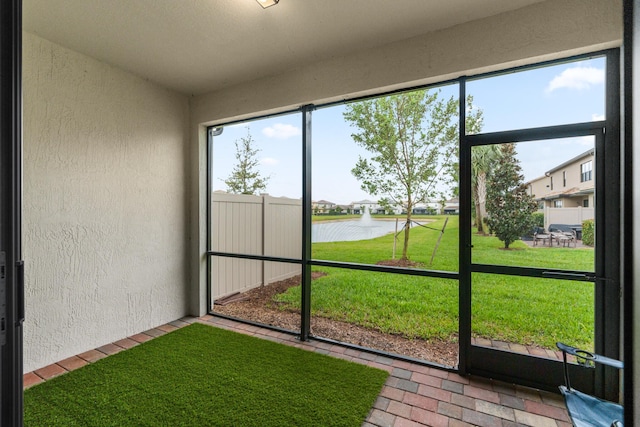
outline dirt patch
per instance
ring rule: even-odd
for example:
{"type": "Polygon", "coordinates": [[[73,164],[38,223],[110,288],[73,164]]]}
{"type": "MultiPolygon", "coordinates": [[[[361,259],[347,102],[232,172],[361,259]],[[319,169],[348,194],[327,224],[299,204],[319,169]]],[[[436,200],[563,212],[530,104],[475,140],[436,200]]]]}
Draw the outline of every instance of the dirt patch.
{"type": "Polygon", "coordinates": [[[390,266],[398,267],[413,268],[417,268],[424,267],[424,264],[419,262],[415,262],[408,259],[392,259],[390,260],[386,260],[378,261],[375,265],[390,266]]]}
{"type": "MultiPolygon", "coordinates": [[[[383,333],[376,330],[313,315],[311,323],[311,334],[317,336],[322,337],[397,354],[438,363],[449,366],[457,366],[458,352],[458,343],[440,340],[409,339],[402,336],[383,333]]],[[[300,284],[300,275],[291,278],[245,292],[242,299],[223,306],[215,305],[214,312],[273,326],[296,331],[300,329],[300,315],[298,311],[287,310],[279,303],[274,300],[274,296],[300,284]]],[[[324,276],[323,272],[313,272],[312,279],[324,276]]]]}

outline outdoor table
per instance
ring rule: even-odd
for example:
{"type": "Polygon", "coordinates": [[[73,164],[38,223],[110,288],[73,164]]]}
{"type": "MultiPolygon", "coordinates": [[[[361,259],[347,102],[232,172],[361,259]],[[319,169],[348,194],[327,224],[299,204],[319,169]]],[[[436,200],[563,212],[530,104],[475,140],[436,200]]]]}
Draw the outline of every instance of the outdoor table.
{"type": "Polygon", "coordinates": [[[552,235],[551,239],[551,242],[555,239],[559,247],[561,242],[563,247],[570,247],[571,242],[574,241],[574,235],[573,233],[563,232],[555,232],[550,234],[552,235]]]}
{"type": "Polygon", "coordinates": [[[552,235],[548,234],[535,234],[533,238],[533,243],[535,247],[537,245],[537,241],[540,240],[542,241],[542,246],[546,245],[545,244],[546,239],[547,240],[549,241],[549,246],[552,246],[552,235]]]}

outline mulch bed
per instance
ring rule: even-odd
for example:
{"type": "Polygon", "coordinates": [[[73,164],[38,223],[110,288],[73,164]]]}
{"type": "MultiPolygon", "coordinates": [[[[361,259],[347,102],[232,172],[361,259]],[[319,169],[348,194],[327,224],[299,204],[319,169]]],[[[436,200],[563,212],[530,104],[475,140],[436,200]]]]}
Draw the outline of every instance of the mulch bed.
{"type": "MultiPolygon", "coordinates": [[[[439,340],[409,339],[402,336],[383,333],[374,329],[366,328],[349,323],[329,319],[313,315],[311,322],[311,331],[312,335],[349,343],[361,346],[429,361],[449,366],[457,366],[458,352],[458,343],[439,340]]],[[[273,299],[274,296],[300,284],[301,278],[299,275],[288,279],[253,289],[238,295],[223,305],[215,304],[213,312],[295,331],[300,330],[300,312],[285,309],[273,299]]],[[[325,275],[321,272],[313,272],[312,280],[325,275]]],[[[416,262],[411,265],[391,264],[396,266],[415,267],[416,262]]],[[[397,262],[401,260],[389,260],[397,262]]]]}

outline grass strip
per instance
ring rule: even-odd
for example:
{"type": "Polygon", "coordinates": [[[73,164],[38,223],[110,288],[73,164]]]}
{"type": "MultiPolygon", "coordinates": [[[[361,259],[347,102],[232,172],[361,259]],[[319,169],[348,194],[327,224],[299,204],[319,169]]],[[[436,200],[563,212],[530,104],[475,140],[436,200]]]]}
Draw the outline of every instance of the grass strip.
{"type": "MultiPolygon", "coordinates": [[[[312,314],[410,338],[437,339],[456,341],[458,330],[458,284],[456,280],[377,273],[337,268],[315,267],[328,274],[312,283],[312,314]]],[[[552,279],[475,273],[472,277],[472,336],[555,349],[555,341],[565,341],[584,348],[593,349],[595,317],[595,292],[593,283],[552,279]]],[[[508,251],[496,237],[478,235],[473,233],[473,263],[589,271],[594,271],[594,250],[586,248],[530,247],[521,241],[514,242],[508,251]]],[[[424,268],[458,272],[459,248],[459,217],[450,216],[433,264],[428,265],[446,216],[433,216],[430,228],[412,228],[409,249],[411,260],[422,263],[424,268]]],[[[370,264],[391,258],[394,236],[387,235],[374,239],[358,241],[313,243],[312,258],[370,264]]],[[[300,287],[294,287],[275,298],[283,308],[300,310],[300,287]]],[[[402,239],[397,248],[398,258],[402,239]]]]}
{"type": "Polygon", "coordinates": [[[276,343],[196,323],[25,390],[25,426],[311,426],[361,426],[389,374],[385,371],[276,343]]]}

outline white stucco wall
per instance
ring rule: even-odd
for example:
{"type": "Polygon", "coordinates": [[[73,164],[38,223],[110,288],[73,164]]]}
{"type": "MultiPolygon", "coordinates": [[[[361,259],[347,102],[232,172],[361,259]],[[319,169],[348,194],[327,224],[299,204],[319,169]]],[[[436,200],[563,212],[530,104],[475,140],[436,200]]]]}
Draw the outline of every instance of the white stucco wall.
{"type": "Polygon", "coordinates": [[[496,70],[620,46],[622,38],[622,0],[548,0],[521,9],[412,38],[291,70],[286,73],[258,80],[193,98],[191,105],[191,164],[200,166],[191,170],[191,227],[192,243],[191,270],[194,275],[192,283],[198,283],[190,301],[192,311],[203,313],[206,309],[206,280],[204,231],[206,227],[206,140],[203,124],[214,124],[288,110],[307,104],[318,104],[395,89],[436,82],[458,77],[496,70]]]}
{"type": "Polygon", "coordinates": [[[183,316],[187,311],[185,160],[189,107],[188,98],[163,89],[137,77],[25,32],[23,49],[24,133],[24,258],[26,262],[26,316],[24,340],[24,368],[26,372],[183,316]]]}

